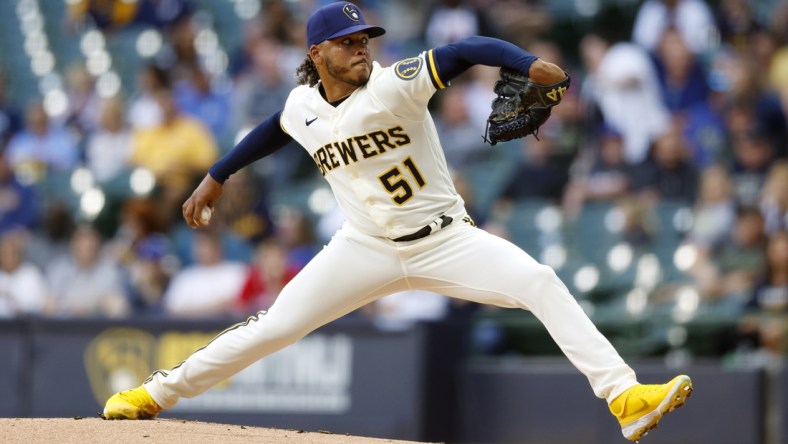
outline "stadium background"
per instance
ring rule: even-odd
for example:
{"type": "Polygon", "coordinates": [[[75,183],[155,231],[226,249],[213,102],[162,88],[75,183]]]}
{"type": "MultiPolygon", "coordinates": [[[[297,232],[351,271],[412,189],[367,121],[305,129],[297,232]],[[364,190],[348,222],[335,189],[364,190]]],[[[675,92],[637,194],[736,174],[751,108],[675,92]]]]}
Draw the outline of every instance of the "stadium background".
{"type": "MultiPolygon", "coordinates": [[[[672,27],[660,27],[660,1],[360,1],[368,20],[384,26],[389,34],[372,44],[375,57],[385,64],[476,32],[506,38],[570,70],[574,86],[539,137],[488,148],[481,141],[495,69],[473,69],[430,104],[458,185],[477,221],[556,269],[597,325],[635,367],[660,378],[678,370],[703,375],[696,399],[701,406],[726,412],[721,428],[709,411],[685,409],[692,421],[676,425],[718,431],[687,440],[667,426],[653,437],[655,442],[787,442],[786,311],[788,304],[788,122],[788,1],[682,1],[672,27]],[[717,390],[718,397],[702,398],[704,390],[717,390]]],[[[153,368],[173,365],[223,326],[269,305],[280,287],[314,255],[342,220],[310,158],[294,146],[281,151],[231,179],[211,227],[194,233],[179,220],[179,205],[213,160],[281,104],[294,83],[292,73],[305,54],[303,21],[319,1],[217,0],[17,0],[0,4],[0,130],[3,156],[0,167],[0,339],[9,349],[3,416],[68,416],[69,406],[41,408],[38,398],[65,385],[90,393],[81,404],[98,408],[105,393],[137,381],[153,368]]],[[[269,402],[248,408],[274,416],[269,425],[320,428],[329,411],[303,419],[311,401],[335,409],[340,431],[416,439],[533,442],[609,441],[600,428],[614,429],[598,410],[573,426],[557,422],[546,437],[542,427],[563,401],[580,417],[594,399],[537,322],[527,313],[456,304],[433,294],[407,293],[388,298],[324,330],[280,365],[335,368],[327,386],[307,384],[304,405],[269,402]],[[386,409],[364,389],[391,379],[409,389],[377,394],[391,401],[386,422],[386,409]],[[354,388],[329,399],[309,397],[342,382],[352,373],[354,388]],[[374,362],[408,362],[402,375],[384,367],[367,375],[374,362]],[[350,373],[335,363],[353,349],[350,373]]],[[[240,415],[225,406],[205,417],[257,423],[262,415],[240,415]]]]}

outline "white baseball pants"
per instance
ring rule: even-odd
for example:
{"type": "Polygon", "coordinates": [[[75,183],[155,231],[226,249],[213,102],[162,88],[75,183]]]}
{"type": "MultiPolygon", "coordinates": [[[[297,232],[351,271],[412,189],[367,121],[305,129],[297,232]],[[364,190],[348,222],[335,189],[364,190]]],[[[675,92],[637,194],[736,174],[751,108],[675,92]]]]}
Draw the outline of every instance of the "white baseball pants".
{"type": "Polygon", "coordinates": [[[421,289],[480,303],[530,310],[541,322],[569,360],[587,377],[596,396],[611,401],[622,392],[637,383],[634,371],[627,365],[609,342],[596,328],[551,268],[540,264],[514,244],[460,221],[420,240],[399,243],[363,234],[346,224],[320,253],[286,286],[270,309],[226,330],[171,371],[157,371],[143,384],[153,398],[162,408],[170,408],[182,397],[194,397],[260,359],[297,341],[316,329],[381,297],[404,290],[421,289]]]}

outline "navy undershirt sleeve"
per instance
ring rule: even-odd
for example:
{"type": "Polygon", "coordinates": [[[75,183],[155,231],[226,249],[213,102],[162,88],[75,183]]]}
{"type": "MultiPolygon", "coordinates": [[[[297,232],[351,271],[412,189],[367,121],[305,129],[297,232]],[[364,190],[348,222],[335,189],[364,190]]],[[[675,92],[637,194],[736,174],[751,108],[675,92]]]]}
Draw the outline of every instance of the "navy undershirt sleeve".
{"type": "Polygon", "coordinates": [[[434,49],[433,53],[435,57],[438,73],[441,80],[448,81],[456,77],[474,65],[481,65],[511,68],[523,73],[528,74],[531,64],[539,58],[513,44],[496,38],[477,36],[472,36],[434,49]]]}
{"type": "Polygon", "coordinates": [[[230,176],[244,167],[278,150],[294,139],[284,131],[280,125],[281,110],[262,122],[248,134],[229,152],[210,167],[209,173],[213,179],[220,183],[224,183],[230,176]]]}

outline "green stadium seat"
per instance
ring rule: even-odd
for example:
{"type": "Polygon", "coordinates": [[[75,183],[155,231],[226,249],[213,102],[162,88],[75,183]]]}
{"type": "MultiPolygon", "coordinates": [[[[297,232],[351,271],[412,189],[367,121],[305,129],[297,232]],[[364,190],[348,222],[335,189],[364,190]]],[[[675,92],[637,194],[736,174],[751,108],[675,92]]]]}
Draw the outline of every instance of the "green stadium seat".
{"type": "Polygon", "coordinates": [[[537,227],[537,217],[541,211],[553,206],[550,202],[540,199],[523,199],[513,203],[510,214],[505,224],[510,240],[521,248],[533,255],[535,255],[542,250],[543,243],[542,239],[545,234],[537,227]]]}

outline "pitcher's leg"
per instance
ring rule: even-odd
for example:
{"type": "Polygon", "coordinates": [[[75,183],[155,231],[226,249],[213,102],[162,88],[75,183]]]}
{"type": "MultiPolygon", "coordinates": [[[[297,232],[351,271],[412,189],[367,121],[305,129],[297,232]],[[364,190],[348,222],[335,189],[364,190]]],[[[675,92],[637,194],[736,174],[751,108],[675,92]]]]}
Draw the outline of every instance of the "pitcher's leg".
{"type": "Polygon", "coordinates": [[[540,264],[519,248],[509,242],[478,229],[468,227],[463,233],[453,236],[432,252],[435,256],[424,262],[415,261],[415,269],[408,269],[409,274],[420,274],[428,278],[421,280],[419,287],[458,298],[505,307],[517,307],[529,310],[538,318],[569,360],[587,377],[595,394],[610,401],[625,390],[637,383],[634,371],[628,366],[610,343],[598,330],[551,268],[540,264]],[[445,263],[451,263],[451,267],[446,267],[445,263]]]}
{"type": "Polygon", "coordinates": [[[401,268],[395,253],[336,236],[282,291],[270,309],[226,330],[170,371],[156,371],[143,385],[161,408],[171,408],[180,397],[193,397],[240,371],[258,360],[295,342],[319,327],[346,314],[387,293],[398,290],[397,283],[401,280],[401,268]]]}

